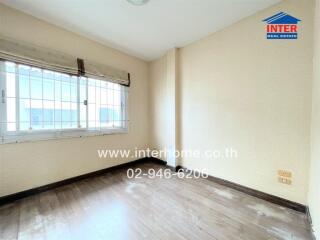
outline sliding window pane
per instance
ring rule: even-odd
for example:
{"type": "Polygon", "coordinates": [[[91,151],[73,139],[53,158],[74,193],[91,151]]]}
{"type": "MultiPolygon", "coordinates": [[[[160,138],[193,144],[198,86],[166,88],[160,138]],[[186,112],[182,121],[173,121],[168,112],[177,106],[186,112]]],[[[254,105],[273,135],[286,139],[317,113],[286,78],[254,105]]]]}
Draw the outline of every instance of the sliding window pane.
{"type": "Polygon", "coordinates": [[[114,94],[113,89],[109,88],[107,90],[107,105],[112,106],[113,106],[114,102],[113,104],[114,94]]]}
{"type": "Polygon", "coordinates": [[[117,127],[121,127],[121,107],[119,106],[114,106],[113,111],[113,116],[114,126],[117,127]]]}
{"type": "Polygon", "coordinates": [[[43,122],[44,120],[43,128],[46,129],[53,129],[54,127],[54,102],[52,101],[43,101],[43,122]]]}
{"type": "Polygon", "coordinates": [[[88,104],[88,120],[93,122],[96,121],[96,118],[95,113],[96,115],[95,108],[95,104],[88,104]]]}
{"type": "Polygon", "coordinates": [[[93,103],[94,105],[96,97],[95,96],[95,90],[96,90],[95,86],[89,85],[88,86],[88,103],[93,103]]]}
{"type": "Polygon", "coordinates": [[[99,80],[92,79],[88,79],[88,98],[89,102],[88,107],[88,115],[89,127],[97,129],[104,128],[120,127],[125,125],[122,122],[125,115],[123,109],[125,106],[122,105],[122,98],[124,89],[121,85],[99,80]]]}
{"type": "Polygon", "coordinates": [[[55,129],[61,129],[62,125],[62,115],[61,102],[59,101],[57,101],[53,104],[55,105],[54,118],[55,123],[54,126],[55,124],[55,129]]]}
{"type": "Polygon", "coordinates": [[[13,73],[7,73],[6,76],[6,93],[7,97],[16,97],[16,89],[15,78],[15,74],[13,73]]]}
{"type": "Polygon", "coordinates": [[[54,80],[50,79],[43,79],[43,98],[46,100],[54,100],[54,94],[55,96],[54,89],[54,80]]]}
{"type": "Polygon", "coordinates": [[[70,91],[71,95],[71,102],[77,103],[76,102],[78,101],[77,96],[78,98],[78,94],[77,85],[75,84],[71,84],[71,93],[70,91]]]}
{"type": "Polygon", "coordinates": [[[20,130],[24,131],[29,130],[30,126],[30,100],[26,100],[24,99],[19,101],[19,112],[20,130]]]}
{"type": "Polygon", "coordinates": [[[114,93],[114,104],[112,105],[116,106],[120,106],[121,104],[121,94],[120,90],[115,90],[114,93]]]}
{"type": "Polygon", "coordinates": [[[65,125],[66,126],[68,124],[70,124],[71,120],[70,107],[70,103],[68,102],[62,102],[62,121],[65,125]]]}
{"type": "Polygon", "coordinates": [[[7,130],[10,131],[16,131],[16,98],[7,98],[7,130]]]}
{"type": "Polygon", "coordinates": [[[38,77],[36,77],[32,76],[31,78],[30,76],[31,90],[31,98],[34,99],[42,99],[42,78],[38,77]]]}
{"type": "Polygon", "coordinates": [[[62,101],[66,102],[70,102],[71,98],[70,93],[71,93],[70,90],[71,92],[70,85],[70,79],[68,79],[65,77],[63,77],[63,79],[61,83],[62,85],[62,101]]]}
{"type": "Polygon", "coordinates": [[[61,86],[61,82],[59,76],[56,75],[55,84],[55,100],[57,101],[61,101],[61,93],[62,91],[61,86]]]}
{"type": "Polygon", "coordinates": [[[101,103],[102,105],[106,105],[107,103],[107,89],[103,87],[101,89],[101,103]]]}
{"type": "Polygon", "coordinates": [[[77,128],[78,126],[78,118],[77,103],[71,103],[71,128],[77,128]]]}
{"type": "Polygon", "coordinates": [[[30,84],[29,77],[25,75],[19,75],[19,96],[20,98],[29,99],[30,97],[30,84]]]}
{"type": "Polygon", "coordinates": [[[86,128],[87,126],[87,107],[85,104],[85,103],[87,99],[87,79],[85,78],[80,78],[79,81],[80,87],[79,85],[79,90],[80,96],[79,96],[80,116],[80,127],[82,128],[86,128]]]}
{"type": "Polygon", "coordinates": [[[34,130],[38,129],[42,129],[43,121],[42,101],[43,100],[31,100],[31,128],[34,130]]]}
{"type": "Polygon", "coordinates": [[[6,103],[7,111],[6,109],[7,121],[7,131],[16,131],[16,88],[15,71],[16,65],[13,63],[7,62],[5,63],[6,79],[6,103]]]}

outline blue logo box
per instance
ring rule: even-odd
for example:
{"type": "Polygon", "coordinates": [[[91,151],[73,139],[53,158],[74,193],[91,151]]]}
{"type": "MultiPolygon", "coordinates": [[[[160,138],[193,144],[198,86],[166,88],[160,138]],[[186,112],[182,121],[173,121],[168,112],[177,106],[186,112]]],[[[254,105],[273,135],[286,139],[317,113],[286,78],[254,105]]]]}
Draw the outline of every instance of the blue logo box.
{"type": "Polygon", "coordinates": [[[267,39],[296,39],[298,38],[298,34],[296,33],[267,33],[267,39]]]}

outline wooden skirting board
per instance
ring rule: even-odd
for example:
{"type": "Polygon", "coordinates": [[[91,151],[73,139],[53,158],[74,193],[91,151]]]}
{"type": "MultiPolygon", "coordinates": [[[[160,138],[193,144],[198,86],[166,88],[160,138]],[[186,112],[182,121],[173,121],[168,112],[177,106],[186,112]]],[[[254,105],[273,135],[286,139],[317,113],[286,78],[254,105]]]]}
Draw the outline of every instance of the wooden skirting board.
{"type": "MultiPolygon", "coordinates": [[[[237,184],[223,179],[208,175],[208,180],[210,180],[219,184],[239,191],[247,194],[267,201],[275,204],[295,210],[304,213],[306,213],[306,206],[299,203],[298,203],[288,200],[269,194],[256,190],[237,184]]],[[[192,171],[181,166],[176,166],[176,171],[182,170],[187,171],[192,171]]]]}
{"type": "Polygon", "coordinates": [[[158,159],[152,158],[143,158],[134,161],[118,165],[100,170],[92,172],[78,176],[70,178],[60,181],[52,183],[42,186],[23,191],[16,193],[0,197],[0,206],[10,203],[14,202],[14,201],[46,191],[62,186],[69,184],[85,179],[105,174],[105,173],[119,169],[123,169],[135,166],[135,165],[148,162],[152,162],[157,164],[166,165],[166,162],[163,161],[158,159]]]}
{"type": "MultiPolygon", "coordinates": [[[[89,173],[60,181],[31,189],[9,195],[0,197],[0,206],[6,204],[10,203],[23,198],[56,188],[65,185],[84,179],[93,177],[98,176],[111,171],[118,169],[122,169],[131,167],[142,163],[151,162],[163,165],[166,165],[166,162],[159,159],[153,158],[143,158],[130,162],[89,173]]],[[[243,192],[247,194],[267,201],[285,207],[301,212],[306,213],[307,209],[305,205],[290,201],[279,197],[256,190],[222,179],[213,176],[209,176],[208,179],[224,186],[243,192]]],[[[185,171],[192,171],[177,165],[177,168],[166,166],[174,171],[184,170],[185,171]]]]}

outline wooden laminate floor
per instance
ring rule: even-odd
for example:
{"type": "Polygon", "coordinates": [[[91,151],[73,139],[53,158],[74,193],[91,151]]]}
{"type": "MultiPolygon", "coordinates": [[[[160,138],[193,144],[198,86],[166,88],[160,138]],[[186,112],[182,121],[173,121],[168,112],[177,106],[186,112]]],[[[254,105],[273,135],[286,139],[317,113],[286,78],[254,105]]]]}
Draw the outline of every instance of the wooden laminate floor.
{"type": "MultiPolygon", "coordinates": [[[[250,240],[291,239],[311,239],[309,226],[305,215],[264,201],[225,187],[205,179],[180,179],[176,177],[169,179],[151,179],[145,176],[140,179],[127,179],[126,170],[117,170],[101,176],[81,181],[20,200],[0,208],[0,239],[31,239],[87,240],[106,239],[116,240],[167,239],[195,239],[232,240],[237,239],[250,240]]],[[[154,164],[138,165],[145,171],[151,167],[158,169],[164,167],[154,164]]]]}

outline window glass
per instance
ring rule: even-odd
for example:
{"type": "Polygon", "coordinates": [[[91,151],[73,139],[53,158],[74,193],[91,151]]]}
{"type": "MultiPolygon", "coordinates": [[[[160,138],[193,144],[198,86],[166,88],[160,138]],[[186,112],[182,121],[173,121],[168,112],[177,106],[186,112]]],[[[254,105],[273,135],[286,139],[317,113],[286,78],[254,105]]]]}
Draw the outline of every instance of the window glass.
{"type": "Polygon", "coordinates": [[[126,104],[127,89],[121,85],[101,80],[89,78],[73,76],[23,65],[0,61],[0,66],[5,72],[1,85],[5,90],[5,101],[1,106],[0,111],[5,111],[5,121],[6,123],[5,132],[30,132],[60,130],[77,129],[98,130],[118,128],[126,128],[127,124],[126,114],[127,110],[126,104]]]}

